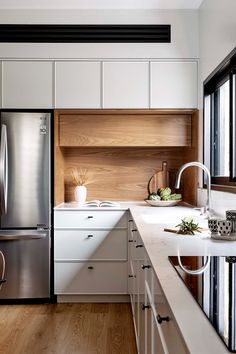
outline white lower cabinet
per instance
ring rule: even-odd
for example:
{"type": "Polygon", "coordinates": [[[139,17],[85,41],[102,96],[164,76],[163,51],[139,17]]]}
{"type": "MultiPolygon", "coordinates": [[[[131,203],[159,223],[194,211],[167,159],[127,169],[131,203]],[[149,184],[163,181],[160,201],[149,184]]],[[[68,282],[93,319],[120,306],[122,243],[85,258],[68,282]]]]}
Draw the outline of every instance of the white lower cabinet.
{"type": "Polygon", "coordinates": [[[125,295],[128,293],[127,286],[127,216],[125,210],[113,210],[110,211],[96,210],[55,210],[54,218],[55,222],[54,245],[55,273],[54,279],[54,287],[56,295],[125,295]]]}
{"type": "Polygon", "coordinates": [[[56,230],[55,255],[56,259],[65,261],[68,260],[105,260],[127,260],[127,234],[126,230],[90,230],[56,230]]]}
{"type": "Polygon", "coordinates": [[[128,240],[129,280],[129,289],[132,307],[134,324],[138,354],[185,354],[189,353],[186,347],[172,313],[159,284],[140,236],[134,223],[130,221],[128,240]]]}
{"type": "Polygon", "coordinates": [[[55,263],[55,293],[62,295],[71,294],[69,295],[84,294],[127,294],[127,262],[72,262],[70,263],[55,263]]]}
{"type": "Polygon", "coordinates": [[[157,277],[153,273],[152,299],[151,299],[155,320],[154,326],[156,326],[159,333],[160,339],[160,353],[165,352],[163,353],[176,354],[185,354],[189,353],[180,333],[170,308],[160,287],[157,277]]]}

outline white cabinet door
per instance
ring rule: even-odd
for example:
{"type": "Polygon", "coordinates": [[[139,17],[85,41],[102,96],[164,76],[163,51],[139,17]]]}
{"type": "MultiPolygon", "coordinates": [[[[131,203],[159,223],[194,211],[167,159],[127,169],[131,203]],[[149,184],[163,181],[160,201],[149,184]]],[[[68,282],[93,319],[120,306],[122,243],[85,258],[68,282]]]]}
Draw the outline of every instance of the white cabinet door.
{"type": "Polygon", "coordinates": [[[159,333],[162,338],[161,340],[162,344],[162,348],[167,348],[163,351],[170,353],[187,354],[189,353],[183,340],[180,333],[172,313],[163,293],[162,292],[160,285],[155,275],[153,275],[153,304],[155,311],[155,316],[157,320],[156,324],[158,328],[159,333]]]}
{"type": "Polygon", "coordinates": [[[56,103],[55,104],[56,108],[101,108],[101,62],[56,62],[55,79],[55,83],[56,87],[55,94],[56,103]]]}
{"type": "Polygon", "coordinates": [[[146,62],[103,62],[103,108],[149,108],[149,64],[146,62]]]}
{"type": "Polygon", "coordinates": [[[73,260],[127,260],[127,230],[115,230],[55,230],[54,240],[54,254],[56,260],[66,261],[73,260]]]}
{"type": "Polygon", "coordinates": [[[197,108],[197,91],[198,87],[197,82],[197,62],[151,62],[151,108],[197,108]]]}
{"type": "Polygon", "coordinates": [[[52,95],[52,62],[28,61],[4,61],[2,68],[2,87],[3,91],[2,96],[2,108],[53,108],[52,95]]]}
{"type": "Polygon", "coordinates": [[[73,262],[67,263],[55,262],[55,294],[60,294],[127,294],[127,262],[90,262],[73,262]]]}
{"type": "Polygon", "coordinates": [[[93,228],[127,228],[127,215],[125,210],[106,210],[108,211],[100,210],[95,210],[97,211],[87,209],[89,210],[80,210],[82,211],[74,210],[56,210],[54,213],[54,225],[55,229],[60,229],[83,228],[87,228],[91,230],[93,228]]]}

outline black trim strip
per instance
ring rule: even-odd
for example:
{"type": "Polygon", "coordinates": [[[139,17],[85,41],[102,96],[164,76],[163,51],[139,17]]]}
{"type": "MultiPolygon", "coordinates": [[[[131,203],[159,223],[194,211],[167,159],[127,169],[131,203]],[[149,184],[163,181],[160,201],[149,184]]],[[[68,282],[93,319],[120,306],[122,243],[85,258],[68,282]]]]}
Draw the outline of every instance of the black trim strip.
{"type": "Polygon", "coordinates": [[[70,25],[58,24],[54,25],[42,24],[0,24],[0,42],[27,42],[31,43],[35,42],[54,43],[63,43],[67,42],[72,43],[90,43],[94,42],[107,43],[171,43],[171,25],[89,25],[70,25]]]}

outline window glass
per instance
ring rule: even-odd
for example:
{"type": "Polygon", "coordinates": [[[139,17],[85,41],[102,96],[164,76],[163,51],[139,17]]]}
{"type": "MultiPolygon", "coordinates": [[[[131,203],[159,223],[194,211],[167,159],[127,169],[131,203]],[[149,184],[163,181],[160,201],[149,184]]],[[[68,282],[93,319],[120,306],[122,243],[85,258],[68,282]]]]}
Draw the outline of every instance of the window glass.
{"type": "Polygon", "coordinates": [[[211,181],[215,189],[236,193],[236,47],[209,76],[204,82],[204,104],[203,108],[204,112],[204,163],[209,169],[211,173],[211,181]]]}
{"type": "Polygon", "coordinates": [[[228,80],[216,90],[214,94],[214,114],[213,135],[212,164],[213,162],[212,175],[216,177],[229,177],[229,142],[230,138],[229,125],[229,80],[228,80]]]}
{"type": "Polygon", "coordinates": [[[232,82],[233,80],[232,87],[232,113],[233,117],[232,128],[232,133],[231,131],[232,137],[232,143],[231,141],[232,147],[232,177],[235,181],[236,177],[236,74],[234,74],[233,77],[232,82]]]}

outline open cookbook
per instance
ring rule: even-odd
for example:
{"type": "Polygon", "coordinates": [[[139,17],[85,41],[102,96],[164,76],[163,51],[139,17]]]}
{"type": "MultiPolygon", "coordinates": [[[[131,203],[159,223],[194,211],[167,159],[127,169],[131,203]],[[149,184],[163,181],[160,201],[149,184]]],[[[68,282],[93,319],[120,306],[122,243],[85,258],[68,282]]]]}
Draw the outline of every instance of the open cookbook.
{"type": "Polygon", "coordinates": [[[118,202],[106,200],[102,201],[98,200],[90,200],[92,201],[85,202],[83,205],[83,206],[88,207],[120,207],[120,203],[118,202]]]}

